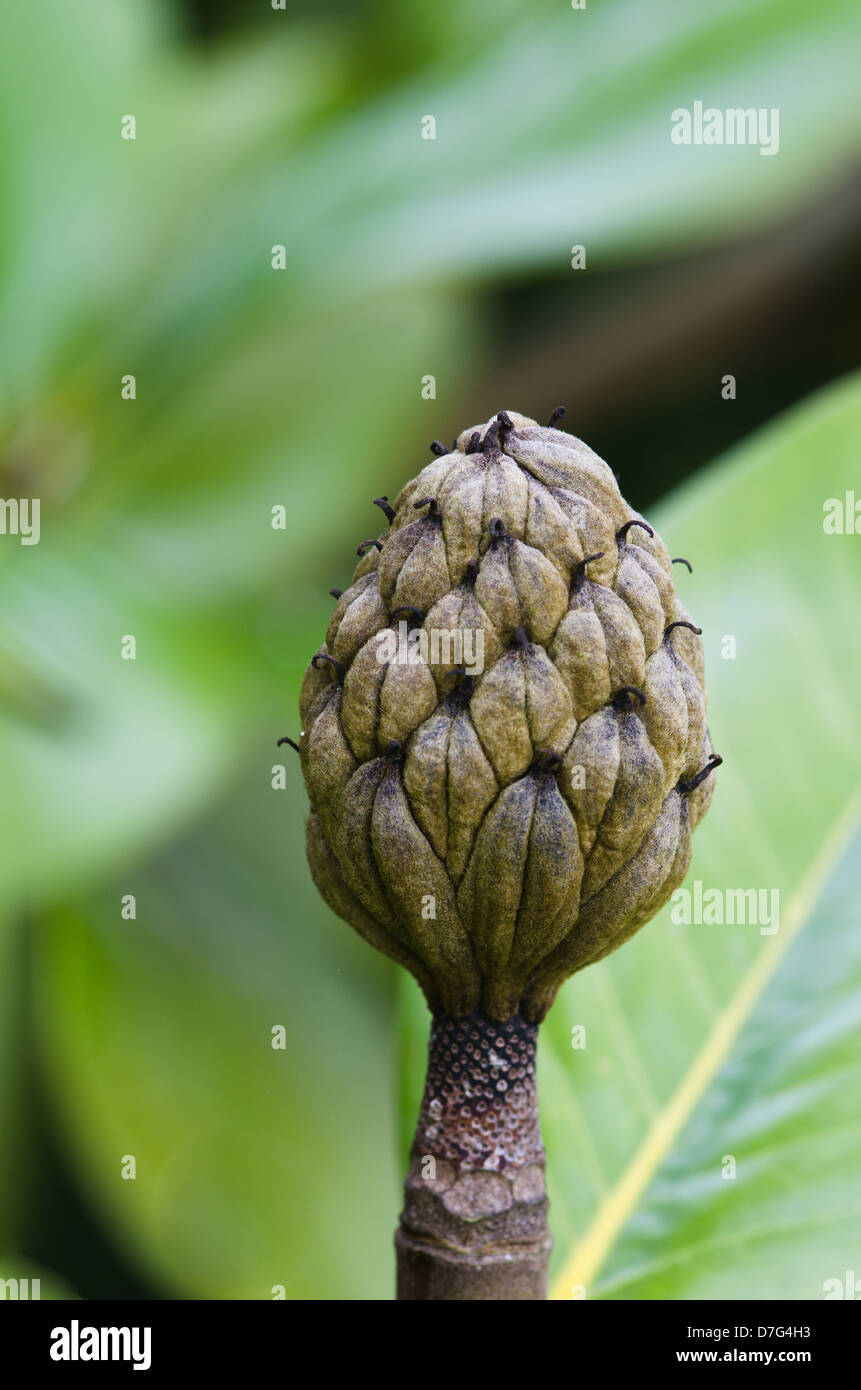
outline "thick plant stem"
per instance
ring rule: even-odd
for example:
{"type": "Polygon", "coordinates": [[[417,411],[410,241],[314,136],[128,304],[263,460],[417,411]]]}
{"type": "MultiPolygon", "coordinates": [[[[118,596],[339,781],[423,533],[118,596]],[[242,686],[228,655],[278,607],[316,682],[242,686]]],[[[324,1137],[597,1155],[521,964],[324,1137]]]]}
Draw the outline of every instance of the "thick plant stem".
{"type": "Polygon", "coordinates": [[[460,1019],[439,1013],[432,1020],[427,1078],[405,1186],[405,1201],[397,1238],[397,1300],[541,1300],[547,1297],[547,1272],[551,1240],[547,1226],[544,1153],[539,1124],[535,1070],[537,1027],[517,1015],[502,1024],[473,1013],[460,1019]]]}

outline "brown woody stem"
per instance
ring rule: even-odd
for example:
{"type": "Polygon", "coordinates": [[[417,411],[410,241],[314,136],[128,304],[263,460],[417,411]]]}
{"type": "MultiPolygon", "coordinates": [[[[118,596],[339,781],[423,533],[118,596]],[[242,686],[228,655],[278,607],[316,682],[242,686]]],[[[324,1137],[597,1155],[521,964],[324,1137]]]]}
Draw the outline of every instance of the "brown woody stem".
{"type": "Polygon", "coordinates": [[[545,1158],[539,1123],[535,1069],[537,1026],[516,1015],[502,1024],[473,1013],[461,1019],[438,1013],[432,1020],[426,1084],[405,1185],[405,1202],[396,1239],[398,1271],[397,1298],[402,1301],[482,1300],[545,1300],[550,1246],[545,1189],[545,1158]]]}

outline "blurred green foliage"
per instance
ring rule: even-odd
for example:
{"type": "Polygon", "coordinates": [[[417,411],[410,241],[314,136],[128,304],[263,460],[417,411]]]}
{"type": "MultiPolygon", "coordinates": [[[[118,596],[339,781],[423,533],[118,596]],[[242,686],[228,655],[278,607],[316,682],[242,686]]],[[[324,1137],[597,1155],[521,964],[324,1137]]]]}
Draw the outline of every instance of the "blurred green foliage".
{"type": "MultiPolygon", "coordinates": [[[[556,3],[374,4],[299,16],[274,12],[200,50],[185,42],[178,10],[152,0],[6,7],[0,22],[0,239],[2,495],[42,498],[41,544],[0,543],[0,736],[4,833],[0,842],[0,1182],[0,1248],[41,1259],[59,1247],[38,1150],[44,1140],[117,1265],[160,1296],[249,1297],[388,1297],[399,1166],[396,1137],[413,1089],[396,1071],[398,1007],[390,973],[317,900],[302,857],[303,792],[293,763],[283,792],[270,787],[277,735],[295,732],[298,680],[328,618],[327,588],[350,577],[354,543],[378,527],[369,499],[417,471],[426,441],[464,426],[463,404],[506,354],[487,300],[498,285],[567,278],[571,243],[589,245],[590,275],[735,237],[786,216],[845,169],[854,148],[856,7],[846,3],[606,4],[575,13],[556,3]],[[781,155],[766,160],[750,149],[678,150],[667,137],[671,109],[697,100],[781,108],[781,155]],[[437,141],[418,138],[424,113],[437,116],[437,141]],[[421,400],[420,378],[437,375],[438,400],[421,400]],[[137,1156],[137,1181],[120,1180],[121,1157],[137,1156]],[[137,895],[137,920],[121,920],[120,898],[137,895]],[[271,529],[273,505],[288,507],[288,531],[271,529]],[[137,661],[119,659],[124,634],[136,635],[137,661]],[[287,247],[287,271],[271,270],[271,247],[287,247]],[[137,140],[119,138],[124,114],[136,115],[137,140]],[[136,375],[137,400],[120,398],[124,374],[136,375]],[[286,1026],[286,1051],[270,1048],[271,1027],[286,1026]]],[[[752,513],[739,483],[732,523],[756,514],[766,534],[711,527],[709,479],[667,513],[676,543],[698,546],[690,605],[714,630],[753,622],[759,660],[740,693],[712,652],[717,744],[740,741],[697,853],[716,857],[774,813],[788,888],[799,877],[853,762],[840,738],[827,744],[830,789],[810,796],[804,764],[788,762],[796,783],[772,782],[773,760],[793,729],[773,719],[777,670],[785,687],[823,652],[840,668],[839,626],[806,621],[795,637],[805,657],[781,668],[801,577],[786,529],[813,503],[815,438],[796,446],[792,426],[776,443],[752,513]],[[762,605],[749,608],[751,554],[762,605]]],[[[586,1222],[598,1194],[583,1184],[570,1127],[576,1112],[568,1055],[544,1081],[560,1251],[586,1222]]],[[[638,1070],[620,1052],[615,1072],[608,1173],[623,1165],[645,1118],[613,1131],[638,1070]]],[[[813,579],[838,606],[855,580],[847,542],[829,547],[813,579]]],[[[650,1084],[662,1098],[700,1034],[680,1023],[671,1059],[650,1084]]],[[[719,998],[745,965],[721,939],[707,965],[719,998]]],[[[79,1248],[59,1272],[86,1293],[109,1293],[79,1248]]],[[[618,1009],[638,1029],[635,976],[626,974],[618,1009]]],[[[481,409],[538,409],[542,402],[488,399],[481,409]]],[[[849,696],[839,684],[828,708],[842,717],[849,696]]],[[[663,976],[649,991],[651,1009],[663,1013],[663,976]]],[[[761,875],[754,837],[740,841],[761,875]]],[[[607,971],[586,987],[597,1002],[607,971]]],[[[664,1045],[644,1018],[650,1049],[664,1045]]]]}

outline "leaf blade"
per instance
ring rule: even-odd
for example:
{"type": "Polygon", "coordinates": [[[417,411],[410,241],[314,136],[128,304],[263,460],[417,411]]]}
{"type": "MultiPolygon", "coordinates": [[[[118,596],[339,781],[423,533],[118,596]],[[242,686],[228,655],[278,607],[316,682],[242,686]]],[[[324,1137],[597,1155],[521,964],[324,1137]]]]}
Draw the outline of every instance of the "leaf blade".
{"type": "Polygon", "coordinates": [[[621,1230],[713,1078],[729,1056],[735,1042],[760,997],[795,940],[811,920],[818,899],[835,868],[855,838],[861,821],[861,794],[849,806],[827,838],[790,907],[789,918],[760,954],[723,1011],[668,1104],[662,1109],[620,1181],[602,1205],[589,1231],[569,1256],[551,1291],[551,1299],[562,1300],[570,1297],[570,1288],[591,1286],[621,1230]]]}

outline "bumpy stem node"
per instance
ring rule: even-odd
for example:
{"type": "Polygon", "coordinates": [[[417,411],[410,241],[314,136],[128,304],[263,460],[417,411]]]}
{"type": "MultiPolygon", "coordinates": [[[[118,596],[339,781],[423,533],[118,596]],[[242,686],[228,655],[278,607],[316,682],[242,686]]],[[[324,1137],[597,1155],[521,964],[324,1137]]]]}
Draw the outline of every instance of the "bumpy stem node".
{"type": "Polygon", "coordinates": [[[535,1069],[537,1027],[518,1015],[499,1023],[474,1013],[460,1019],[437,1013],[432,1020],[426,1084],[405,1185],[405,1201],[396,1242],[398,1262],[397,1298],[402,1301],[535,1301],[546,1299],[550,1236],[548,1231],[543,1148],[538,1114],[535,1069]]]}

